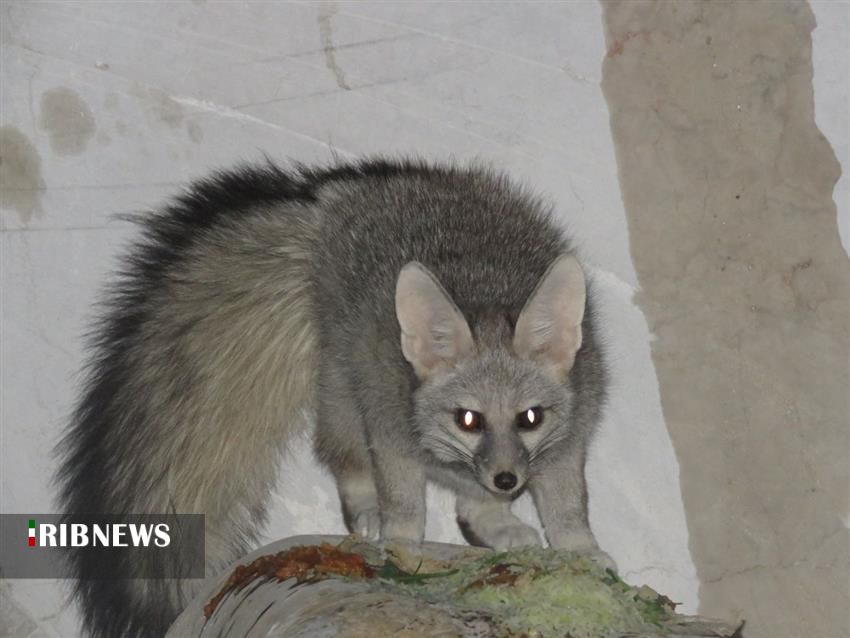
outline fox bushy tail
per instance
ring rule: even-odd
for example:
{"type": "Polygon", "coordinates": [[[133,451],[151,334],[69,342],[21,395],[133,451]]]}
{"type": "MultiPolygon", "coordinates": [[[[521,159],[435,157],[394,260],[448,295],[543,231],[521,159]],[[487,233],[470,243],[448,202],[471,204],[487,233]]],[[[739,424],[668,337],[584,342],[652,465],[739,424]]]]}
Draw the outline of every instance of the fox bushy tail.
{"type": "MultiPolygon", "coordinates": [[[[278,459],[312,401],[316,343],[310,288],[313,249],[321,222],[301,177],[269,166],[222,173],[195,185],[166,208],[142,219],[143,237],[132,249],[106,299],[103,314],[95,330],[83,393],[59,452],[62,508],[68,520],[82,514],[205,513],[207,574],[214,573],[247,550],[265,518],[265,503],[277,477],[278,459]]],[[[121,580],[123,567],[116,563],[112,580],[91,579],[96,568],[89,554],[78,552],[71,557],[85,629],[92,637],[161,636],[200,583],[196,581],[121,580]]]]}

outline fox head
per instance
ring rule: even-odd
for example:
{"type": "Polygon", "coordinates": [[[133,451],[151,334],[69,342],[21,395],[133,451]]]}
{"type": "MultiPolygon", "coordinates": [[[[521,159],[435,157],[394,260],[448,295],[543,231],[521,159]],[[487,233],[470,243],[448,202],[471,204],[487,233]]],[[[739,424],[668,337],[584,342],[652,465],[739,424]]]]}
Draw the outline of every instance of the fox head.
{"type": "Polygon", "coordinates": [[[490,492],[510,499],[522,491],[530,477],[545,463],[546,452],[571,436],[569,417],[575,396],[567,379],[582,341],[582,320],[585,312],[586,290],[584,273],[573,255],[563,254],[552,263],[528,299],[513,326],[501,311],[477,317],[473,328],[435,277],[419,262],[410,262],[401,270],[396,287],[396,314],[401,330],[401,350],[420,381],[414,396],[414,424],[424,448],[440,461],[472,477],[490,492]]]}

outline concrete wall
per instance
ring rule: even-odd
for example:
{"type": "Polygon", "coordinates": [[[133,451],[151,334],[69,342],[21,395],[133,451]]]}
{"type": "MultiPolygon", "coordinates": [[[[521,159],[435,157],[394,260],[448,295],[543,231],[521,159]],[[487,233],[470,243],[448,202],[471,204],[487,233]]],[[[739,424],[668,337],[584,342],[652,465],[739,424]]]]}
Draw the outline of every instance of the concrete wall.
{"type": "MultiPolygon", "coordinates": [[[[848,167],[848,39],[850,4],[640,2],[523,4],[483,3],[74,3],[4,2],[0,8],[0,172],[2,192],[2,349],[0,353],[0,512],[54,511],[49,452],[73,403],[82,354],[80,337],[92,316],[92,303],[126,242],[136,232],[111,216],[151,207],[212,168],[263,156],[309,162],[369,153],[415,153],[437,158],[482,158],[508,170],[551,199],[579,239],[602,292],[602,316],[615,370],[612,403],[590,461],[592,526],[628,580],[648,582],[695,611],[750,619],[750,637],[847,636],[848,515],[848,261],[840,243],[832,190],[841,163],[848,167]]],[[[333,483],[312,463],[305,443],[283,467],[267,537],[343,530],[333,483]]],[[[0,628],[14,635],[77,635],[76,616],[56,582],[0,581],[0,628]]],[[[428,538],[458,542],[448,493],[429,493],[428,538]]],[[[847,179],[835,191],[845,248],[850,245],[847,179]]],[[[532,509],[523,501],[518,509],[532,522],[532,509]]]]}

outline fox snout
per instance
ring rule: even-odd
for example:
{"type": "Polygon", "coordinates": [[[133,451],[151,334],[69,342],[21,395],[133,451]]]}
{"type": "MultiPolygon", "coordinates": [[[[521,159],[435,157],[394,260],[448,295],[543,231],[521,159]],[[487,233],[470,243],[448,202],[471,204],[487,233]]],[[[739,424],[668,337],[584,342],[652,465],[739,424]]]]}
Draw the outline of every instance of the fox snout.
{"type": "Polygon", "coordinates": [[[475,457],[475,463],[478,481],[489,491],[499,496],[512,497],[523,489],[528,478],[528,454],[515,432],[490,432],[484,433],[475,457]]]}
{"type": "Polygon", "coordinates": [[[489,491],[497,495],[512,497],[523,489],[527,480],[528,472],[522,468],[522,463],[513,463],[499,462],[487,457],[477,459],[478,481],[489,491]]]}
{"type": "Polygon", "coordinates": [[[479,482],[489,491],[499,496],[509,497],[513,497],[523,489],[527,480],[525,472],[520,471],[515,468],[506,469],[488,470],[482,468],[478,476],[479,482]]]}
{"type": "Polygon", "coordinates": [[[515,474],[511,472],[500,472],[494,476],[493,482],[496,488],[508,492],[512,490],[516,487],[518,480],[515,474]]]}

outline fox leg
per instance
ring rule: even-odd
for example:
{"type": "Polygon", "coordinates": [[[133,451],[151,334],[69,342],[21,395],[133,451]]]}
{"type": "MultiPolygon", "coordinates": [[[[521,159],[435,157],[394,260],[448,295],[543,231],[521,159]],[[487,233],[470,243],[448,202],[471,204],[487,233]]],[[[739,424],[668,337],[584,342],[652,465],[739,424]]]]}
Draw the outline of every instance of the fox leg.
{"type": "Polygon", "coordinates": [[[461,493],[457,495],[456,507],[457,521],[463,535],[470,544],[489,547],[499,550],[531,545],[540,546],[541,542],[537,531],[525,523],[510,511],[511,501],[499,500],[487,494],[483,493],[473,496],[461,493]]]}
{"type": "Polygon", "coordinates": [[[316,456],[331,472],[335,479],[345,525],[349,532],[358,534],[371,540],[378,540],[381,522],[376,488],[362,420],[359,410],[341,373],[330,366],[324,366],[320,371],[320,391],[317,409],[317,425],[314,447],[316,456]]]}
{"type": "Polygon", "coordinates": [[[370,540],[379,540],[381,520],[377,494],[371,474],[368,470],[347,468],[335,473],[338,492],[340,498],[344,520],[348,530],[370,540]]]}
{"type": "Polygon", "coordinates": [[[616,565],[609,555],[600,549],[590,528],[588,516],[588,499],[585,472],[585,462],[586,454],[584,448],[578,446],[567,450],[529,483],[529,487],[544,528],[545,535],[551,547],[555,548],[582,552],[603,566],[616,571],[616,565]]]}

